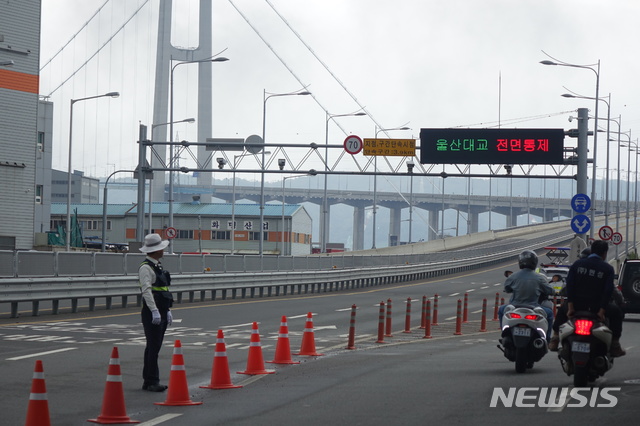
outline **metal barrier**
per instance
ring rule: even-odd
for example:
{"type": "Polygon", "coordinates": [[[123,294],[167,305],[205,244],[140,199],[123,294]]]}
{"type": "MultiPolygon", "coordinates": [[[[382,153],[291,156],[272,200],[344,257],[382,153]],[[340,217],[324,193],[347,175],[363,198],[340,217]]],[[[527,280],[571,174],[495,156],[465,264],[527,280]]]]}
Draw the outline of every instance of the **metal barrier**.
{"type": "MultiPolygon", "coordinates": [[[[184,296],[191,302],[232,298],[261,297],[334,291],[420,280],[482,267],[514,258],[524,247],[543,246],[568,238],[557,234],[506,244],[493,253],[484,253],[475,247],[463,252],[425,254],[369,256],[304,257],[216,256],[168,256],[162,261],[167,270],[180,272],[172,275],[172,290],[178,303],[182,303],[184,296]],[[202,272],[212,264],[214,272],[202,272]],[[193,273],[187,269],[197,269],[197,273],[193,273]]],[[[32,315],[38,316],[40,301],[51,301],[53,314],[58,314],[60,300],[70,300],[72,313],[78,312],[78,299],[89,299],[89,310],[94,310],[96,299],[104,297],[107,309],[111,309],[114,297],[121,297],[121,306],[126,308],[130,297],[135,297],[137,306],[141,303],[137,273],[139,265],[144,258],[144,254],[127,254],[120,258],[124,261],[121,267],[129,273],[118,276],[106,275],[11,278],[0,279],[0,303],[11,303],[11,318],[17,317],[19,303],[32,303],[32,315]]],[[[103,257],[94,254],[76,253],[50,253],[50,258],[36,252],[38,259],[49,266],[56,265],[51,259],[56,259],[61,263],[86,261],[88,255],[95,270],[95,259],[103,257]]],[[[43,272],[42,267],[31,270],[43,272]]]]}

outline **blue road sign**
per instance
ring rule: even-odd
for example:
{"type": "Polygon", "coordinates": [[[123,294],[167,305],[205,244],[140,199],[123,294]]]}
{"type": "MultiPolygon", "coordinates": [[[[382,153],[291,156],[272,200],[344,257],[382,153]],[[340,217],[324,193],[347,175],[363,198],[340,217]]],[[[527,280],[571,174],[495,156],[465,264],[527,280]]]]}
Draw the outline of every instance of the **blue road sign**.
{"type": "Polygon", "coordinates": [[[584,234],[590,230],[591,224],[589,217],[583,214],[578,214],[573,217],[571,221],[571,227],[574,232],[578,234],[584,234]]]}
{"type": "Polygon", "coordinates": [[[573,210],[577,213],[584,213],[590,210],[591,205],[591,201],[588,195],[579,193],[574,195],[571,201],[571,206],[573,210]]]}

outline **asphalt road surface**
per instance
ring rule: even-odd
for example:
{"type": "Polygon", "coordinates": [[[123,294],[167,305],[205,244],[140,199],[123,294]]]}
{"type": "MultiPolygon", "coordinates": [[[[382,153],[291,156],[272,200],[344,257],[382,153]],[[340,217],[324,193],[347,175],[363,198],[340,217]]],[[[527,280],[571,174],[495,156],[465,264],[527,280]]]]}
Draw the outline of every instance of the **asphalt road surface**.
{"type": "Polygon", "coordinates": [[[613,369],[595,383],[597,390],[583,390],[550,408],[538,403],[540,392],[571,392],[572,378],[565,375],[555,354],[551,352],[525,374],[516,374],[514,365],[497,349],[498,323],[492,320],[496,293],[502,291],[503,270],[518,267],[513,263],[411,283],[337,292],[254,299],[185,303],[173,307],[175,322],[168,330],[160,357],[161,381],[168,383],[176,339],[181,342],[190,399],[203,404],[194,406],[163,406],[153,404],[167,399],[167,394],[141,391],[141,374],[144,340],[137,307],[89,312],[0,320],[1,425],[23,425],[27,414],[35,361],[43,361],[51,424],[58,425],[81,425],[101,414],[110,357],[113,347],[118,347],[127,416],[146,425],[418,425],[546,424],[581,425],[602,421],[607,424],[638,424],[640,393],[640,357],[636,342],[640,339],[640,316],[629,315],[624,325],[623,344],[629,353],[616,361],[613,369]],[[236,373],[247,368],[252,321],[258,322],[264,361],[273,360],[282,315],[286,316],[292,354],[300,349],[308,311],[313,313],[314,343],[321,356],[291,356],[299,365],[265,364],[265,368],[275,370],[275,374],[249,376],[236,373]],[[224,331],[231,381],[243,388],[218,390],[200,389],[210,383],[217,331],[224,331]],[[433,301],[434,294],[439,294],[438,325],[432,325],[430,338],[419,328],[423,295],[433,301]],[[392,337],[384,337],[384,343],[376,343],[380,301],[392,300],[392,337]],[[455,334],[457,303],[466,293],[468,297],[468,321],[461,326],[461,334],[455,334]],[[497,392],[520,394],[527,407],[505,407],[504,400],[494,399],[497,392]],[[357,305],[355,350],[347,350],[351,306],[357,305]],[[482,300],[488,299],[487,331],[480,331],[482,300]],[[404,333],[407,299],[411,299],[410,333],[404,333]]]}

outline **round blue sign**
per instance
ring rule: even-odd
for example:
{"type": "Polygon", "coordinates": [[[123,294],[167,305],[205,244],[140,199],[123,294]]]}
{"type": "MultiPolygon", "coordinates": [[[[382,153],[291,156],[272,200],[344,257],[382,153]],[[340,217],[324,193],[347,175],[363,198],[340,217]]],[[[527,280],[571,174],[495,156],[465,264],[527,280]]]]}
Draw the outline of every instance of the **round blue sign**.
{"type": "Polygon", "coordinates": [[[584,213],[590,210],[591,205],[591,201],[589,197],[585,194],[579,194],[574,195],[571,201],[571,206],[573,210],[577,213],[584,213]]]}
{"type": "Polygon", "coordinates": [[[579,214],[574,216],[571,220],[571,227],[573,231],[578,234],[583,234],[589,231],[591,226],[590,218],[587,215],[579,214]]]}

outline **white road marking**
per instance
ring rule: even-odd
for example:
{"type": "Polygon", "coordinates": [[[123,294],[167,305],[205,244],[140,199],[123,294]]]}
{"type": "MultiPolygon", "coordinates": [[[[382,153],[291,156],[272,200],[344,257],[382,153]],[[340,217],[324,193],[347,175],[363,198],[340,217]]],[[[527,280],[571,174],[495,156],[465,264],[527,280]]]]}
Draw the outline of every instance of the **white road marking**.
{"type": "Polygon", "coordinates": [[[461,293],[452,293],[454,294],[450,294],[449,297],[453,297],[458,295],[461,293]]]}
{"type": "Polygon", "coordinates": [[[334,311],[336,312],[351,311],[352,309],[350,306],[349,308],[337,309],[334,311]]]}
{"type": "Polygon", "coordinates": [[[66,348],[62,349],[43,352],[27,355],[16,357],[11,358],[7,358],[8,361],[18,360],[46,355],[57,353],[64,352],[78,349],[77,348],[70,348],[66,348]]]}
{"type": "Polygon", "coordinates": [[[183,414],[179,413],[176,413],[172,414],[166,414],[150,420],[146,422],[138,424],[140,425],[138,426],[152,426],[160,424],[183,415],[183,414]]]}
{"type": "Polygon", "coordinates": [[[479,289],[485,289],[489,288],[489,286],[483,286],[479,289]]]}
{"type": "Polygon", "coordinates": [[[467,292],[472,292],[476,290],[474,289],[471,289],[467,290],[467,292]]]}

